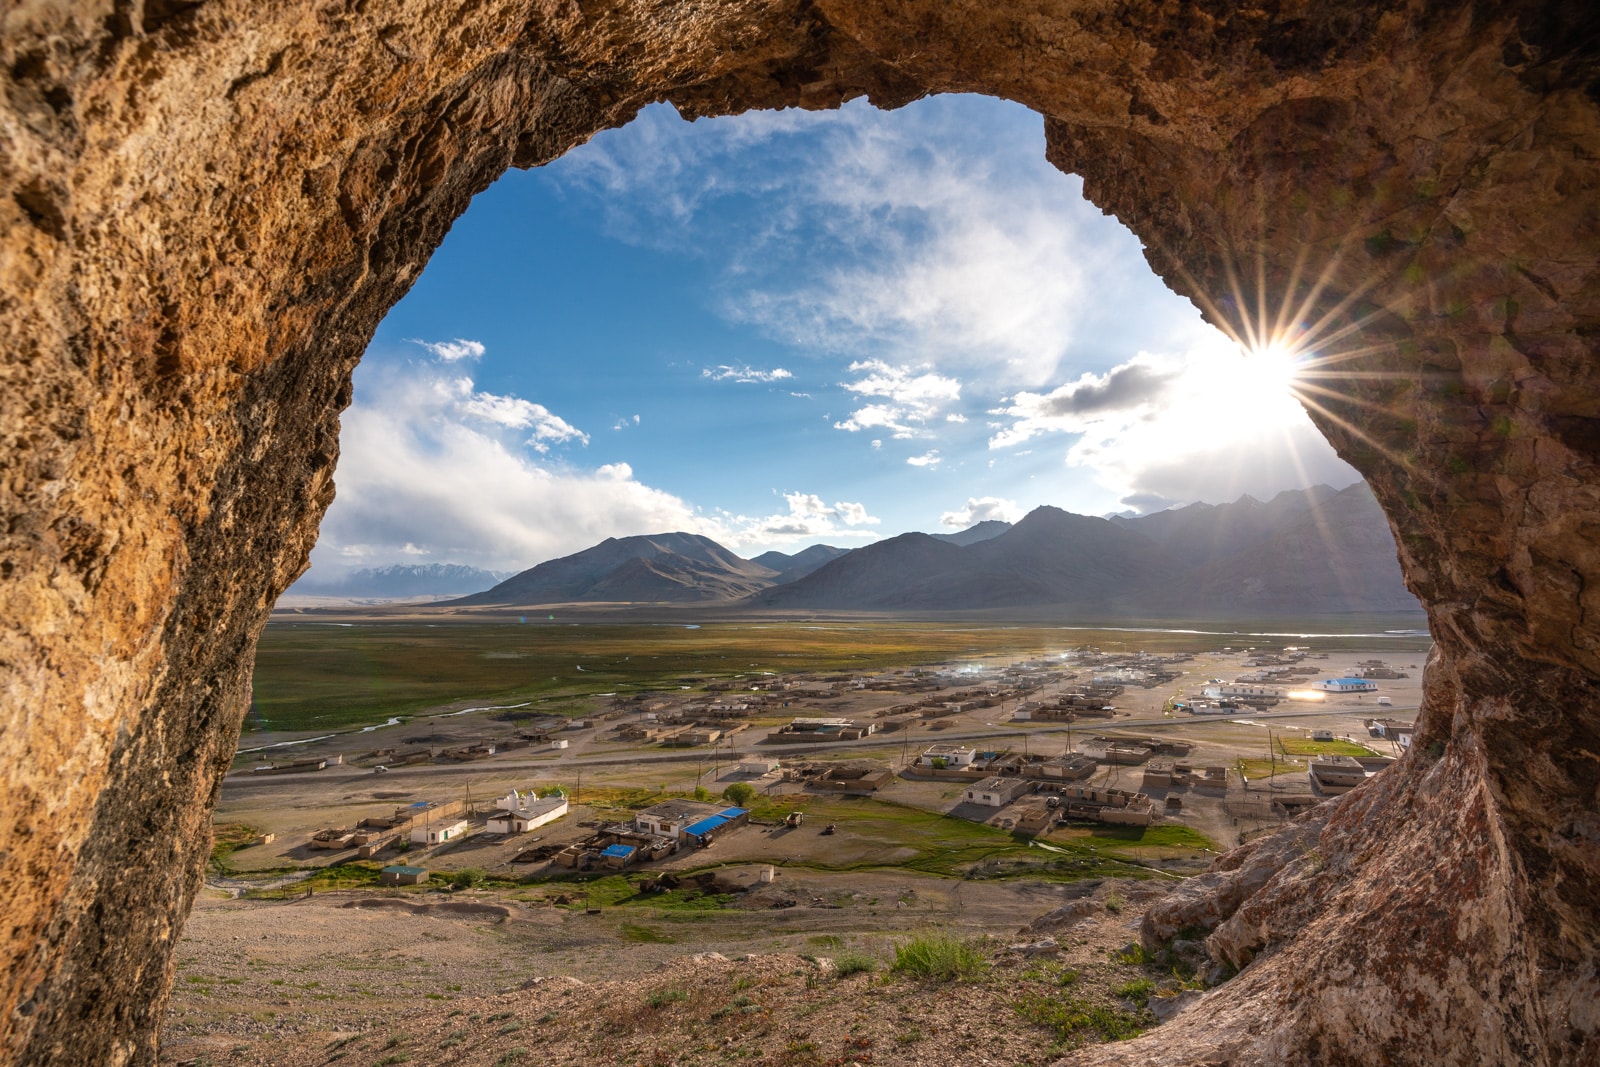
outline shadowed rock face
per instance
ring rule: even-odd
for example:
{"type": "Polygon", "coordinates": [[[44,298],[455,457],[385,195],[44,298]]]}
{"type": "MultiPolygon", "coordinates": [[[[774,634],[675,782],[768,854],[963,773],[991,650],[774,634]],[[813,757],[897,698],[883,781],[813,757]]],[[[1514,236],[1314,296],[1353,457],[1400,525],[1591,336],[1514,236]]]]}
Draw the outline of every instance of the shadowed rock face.
{"type": "Polygon", "coordinates": [[[58,0],[5,5],[0,22],[0,755],[9,782],[0,804],[0,1056],[17,1064],[151,1063],[173,941],[200,881],[211,806],[245,708],[252,648],[274,597],[300,572],[331,493],[339,414],[364,343],[473,195],[509,166],[537,166],[661,98],[692,116],[783,106],[828,108],[859,94],[890,107],[930,92],[976,91],[1018,100],[1045,115],[1049,157],[1145,240],[1154,269],[1223,325],[1257,321],[1258,309],[1322,326],[1320,350],[1337,358],[1306,392],[1317,425],[1368,479],[1393,524],[1407,581],[1429,609],[1436,639],[1416,751],[1380,783],[1347,795],[1286,844],[1225,859],[1249,884],[1218,874],[1210,903],[1190,898],[1215,954],[1244,970],[1151,1038],[1079,1054],[1082,1063],[1593,1063],[1599,1057],[1600,631],[1600,402],[1593,340],[1600,331],[1600,37],[1593,6],[1574,3],[1194,3],[539,0],[276,0],[58,0]]]}

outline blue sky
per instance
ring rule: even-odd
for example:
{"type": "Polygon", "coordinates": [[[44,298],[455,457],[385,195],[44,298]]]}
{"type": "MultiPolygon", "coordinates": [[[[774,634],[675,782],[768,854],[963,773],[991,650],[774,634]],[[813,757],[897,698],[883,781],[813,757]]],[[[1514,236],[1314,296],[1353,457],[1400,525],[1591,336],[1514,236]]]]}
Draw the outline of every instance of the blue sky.
{"type": "Polygon", "coordinates": [[[1015,519],[1040,503],[1095,514],[1354,481],[1261,360],[1250,361],[1149,272],[1134,236],[1082,198],[1080,182],[1045,163],[1041,119],[1019,106],[975,97],[939,97],[890,113],[856,102],[835,113],[768,112],[688,123],[662,105],[535,171],[509,173],[474,201],[408,295],[382,323],[356,376],[355,402],[345,416],[337,494],[313,557],[319,578],[348,567],[447,561],[514,571],[616,536],[676,529],[706,533],[745,555],[823,542],[851,546],[909,530],[951,531],[988,517],[1015,519]]]}

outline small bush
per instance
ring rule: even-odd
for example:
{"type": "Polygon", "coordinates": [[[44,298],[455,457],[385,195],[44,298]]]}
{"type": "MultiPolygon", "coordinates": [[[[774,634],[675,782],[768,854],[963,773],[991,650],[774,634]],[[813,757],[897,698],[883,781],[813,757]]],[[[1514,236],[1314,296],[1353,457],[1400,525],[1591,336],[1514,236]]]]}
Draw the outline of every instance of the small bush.
{"type": "Polygon", "coordinates": [[[1126,905],[1125,899],[1119,893],[1113,892],[1107,894],[1103,902],[1107,911],[1113,914],[1120,914],[1126,905]]]}
{"type": "Polygon", "coordinates": [[[834,960],[835,973],[838,978],[843,978],[860,973],[869,973],[874,971],[878,964],[878,960],[868,954],[852,951],[841,952],[834,960]]]}
{"type": "Polygon", "coordinates": [[[1115,987],[1112,991],[1115,996],[1134,1001],[1142,1006],[1146,1004],[1155,987],[1153,981],[1145,976],[1115,987]]]}
{"type": "Polygon", "coordinates": [[[913,938],[909,941],[896,944],[893,971],[928,980],[940,981],[975,980],[983,975],[989,963],[976,945],[942,934],[931,934],[913,938]]]}
{"type": "Polygon", "coordinates": [[[468,867],[455,872],[451,877],[450,884],[457,889],[464,889],[473,887],[483,882],[486,877],[486,873],[482,868],[468,867]]]}
{"type": "Polygon", "coordinates": [[[748,783],[736,782],[725,788],[721,798],[736,806],[747,808],[756,795],[756,789],[748,783]]]}
{"type": "Polygon", "coordinates": [[[659,1009],[671,1004],[681,1002],[687,999],[687,993],[680,989],[668,989],[658,991],[650,994],[646,1001],[646,1005],[652,1009],[659,1009]]]}

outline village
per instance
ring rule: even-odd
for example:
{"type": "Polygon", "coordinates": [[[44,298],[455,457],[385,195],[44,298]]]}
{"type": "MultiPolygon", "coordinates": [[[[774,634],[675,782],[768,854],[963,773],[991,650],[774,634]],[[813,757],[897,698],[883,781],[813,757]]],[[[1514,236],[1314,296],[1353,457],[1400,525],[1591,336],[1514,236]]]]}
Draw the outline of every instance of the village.
{"type": "MultiPolygon", "coordinates": [[[[276,761],[245,753],[226,785],[217,820],[260,830],[231,857],[236,868],[318,867],[350,861],[379,864],[385,885],[443,885],[462,867],[526,881],[648,868],[669,872],[717,864],[748,864],[751,884],[769,884],[783,865],[876,846],[854,841],[849,814],[799,832],[816,800],[854,798],[952,816],[1050,846],[1102,825],[1136,835],[1158,825],[1184,826],[1209,847],[1229,847],[1383,771],[1409,744],[1421,686],[1418,664],[1289,647],[1162,654],[1079,648],[1048,657],[959,663],[862,675],[804,673],[736,678],[609,698],[577,716],[547,715],[534,708],[499,709],[393,726],[396,741],[373,744],[373,730],[288,747],[300,755],[276,761]]],[[[1206,852],[1167,848],[1151,861],[1178,871],[1204,865],[1206,852]]]]}

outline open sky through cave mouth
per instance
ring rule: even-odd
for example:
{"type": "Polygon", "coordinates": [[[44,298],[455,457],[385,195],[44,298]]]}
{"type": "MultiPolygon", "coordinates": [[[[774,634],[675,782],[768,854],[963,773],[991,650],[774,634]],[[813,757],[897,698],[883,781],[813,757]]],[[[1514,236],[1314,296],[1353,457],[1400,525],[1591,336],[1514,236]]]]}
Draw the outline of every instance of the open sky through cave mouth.
{"type": "Polygon", "coordinates": [[[337,495],[312,558],[318,580],[358,567],[437,562],[515,571],[615,536],[678,530],[706,534],[746,556],[826,542],[849,548],[908,530],[949,531],[989,518],[1013,520],[1044,503],[1087,514],[1150,510],[1359,480],[1317,433],[1268,360],[1248,356],[1150,272],[1135,236],[1083,198],[1081,182],[1046,163],[1041,117],[1018,105],[975,96],[943,96],[887,113],[858,100],[835,112],[756,112],[689,123],[661,104],[540,169],[510,172],[472,203],[407,296],[385,318],[356,373],[354,405],[344,415],[337,495]]]}

